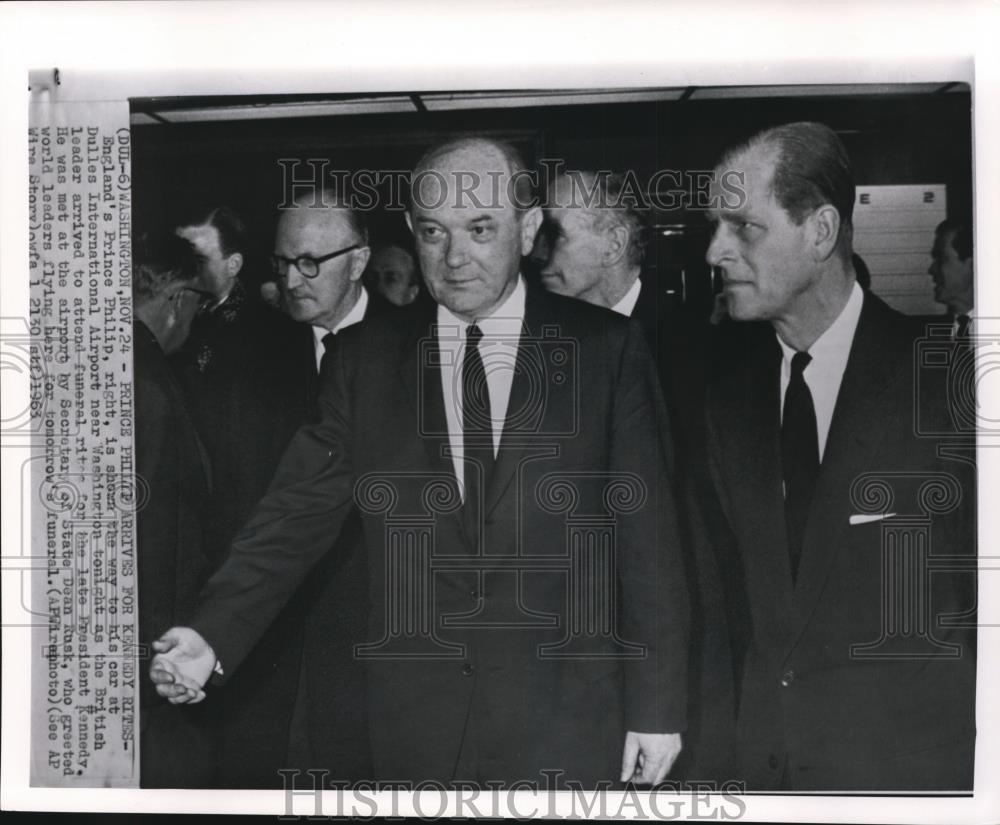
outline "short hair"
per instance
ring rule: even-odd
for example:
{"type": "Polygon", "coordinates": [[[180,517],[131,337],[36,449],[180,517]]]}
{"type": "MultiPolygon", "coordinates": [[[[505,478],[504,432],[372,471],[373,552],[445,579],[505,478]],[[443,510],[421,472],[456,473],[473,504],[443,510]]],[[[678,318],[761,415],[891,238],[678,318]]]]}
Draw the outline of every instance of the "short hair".
{"type": "Polygon", "coordinates": [[[507,168],[508,175],[515,183],[512,199],[515,210],[520,214],[537,203],[534,190],[534,174],[525,162],[520,152],[512,144],[486,136],[473,134],[445,140],[429,147],[415,164],[411,177],[410,207],[413,207],[412,190],[412,181],[419,173],[432,169],[434,163],[444,156],[465,149],[481,148],[496,150],[502,157],[507,168]]]}
{"type": "MultiPolygon", "coordinates": [[[[627,258],[630,265],[637,266],[642,264],[650,233],[648,211],[642,208],[639,198],[628,194],[626,188],[627,176],[621,173],[601,174],[588,171],[576,173],[572,172],[562,173],[562,177],[573,179],[578,178],[589,187],[587,194],[592,197],[592,201],[579,205],[592,216],[594,229],[602,231],[616,225],[624,226],[629,232],[627,258]]],[[[574,201],[569,205],[576,206],[574,194],[574,201]]]]}
{"type": "Polygon", "coordinates": [[[838,211],[840,222],[836,249],[845,262],[850,260],[853,241],[853,211],[855,199],[855,183],[851,162],[842,141],[830,127],[818,122],[797,122],[774,127],[760,132],[741,145],[727,152],[720,166],[728,164],[744,152],[759,148],[772,150],[775,154],[775,167],[771,182],[771,192],[776,201],[788,214],[794,223],[801,224],[807,215],[824,204],[831,204],[838,211]]]}
{"type": "Polygon", "coordinates": [[[216,206],[197,206],[179,214],[178,219],[175,224],[176,228],[207,225],[215,228],[218,234],[220,250],[223,256],[228,257],[236,253],[246,256],[248,247],[248,233],[244,221],[233,209],[225,205],[216,206]]]}
{"type": "Polygon", "coordinates": [[[134,243],[132,292],[137,303],[158,297],[170,285],[177,282],[189,282],[196,278],[199,270],[194,250],[190,242],[171,232],[142,233],[134,243]]]}
{"type": "Polygon", "coordinates": [[[336,210],[344,216],[350,230],[358,238],[359,246],[369,246],[369,234],[366,217],[363,211],[353,206],[353,199],[348,192],[342,192],[332,183],[323,182],[312,192],[294,195],[292,209],[321,209],[336,210]]]}
{"type": "Polygon", "coordinates": [[[938,225],[935,230],[935,235],[943,235],[954,232],[951,243],[959,258],[963,262],[973,255],[973,245],[971,229],[971,222],[961,218],[947,218],[938,225]]]}

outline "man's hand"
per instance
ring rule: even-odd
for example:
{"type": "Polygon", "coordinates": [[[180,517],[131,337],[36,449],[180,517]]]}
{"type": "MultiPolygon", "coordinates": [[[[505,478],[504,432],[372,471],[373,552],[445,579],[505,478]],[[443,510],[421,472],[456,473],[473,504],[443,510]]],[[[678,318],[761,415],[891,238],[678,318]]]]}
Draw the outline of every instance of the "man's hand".
{"type": "Polygon", "coordinates": [[[198,703],[206,697],[203,688],[216,665],[216,656],[210,645],[193,629],[182,627],[170,628],[160,639],[153,642],[153,648],[157,653],[150,666],[150,678],[155,683],[158,694],[174,704],[198,703]]]}
{"type": "Polygon", "coordinates": [[[622,769],[620,781],[640,784],[657,785],[666,777],[682,748],[681,733],[658,734],[650,733],[640,733],[629,731],[626,736],[622,759],[622,769]]]}

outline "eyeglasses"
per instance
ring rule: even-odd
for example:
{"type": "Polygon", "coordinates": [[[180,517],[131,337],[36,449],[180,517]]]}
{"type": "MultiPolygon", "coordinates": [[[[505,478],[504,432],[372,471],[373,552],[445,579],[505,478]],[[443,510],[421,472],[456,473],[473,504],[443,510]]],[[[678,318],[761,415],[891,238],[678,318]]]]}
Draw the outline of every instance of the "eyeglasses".
{"type": "Polygon", "coordinates": [[[290,265],[294,265],[304,278],[311,279],[316,278],[319,273],[320,264],[327,261],[362,247],[359,243],[349,246],[320,257],[313,257],[306,254],[293,259],[274,254],[270,257],[270,261],[273,273],[280,278],[286,277],[290,265]]]}

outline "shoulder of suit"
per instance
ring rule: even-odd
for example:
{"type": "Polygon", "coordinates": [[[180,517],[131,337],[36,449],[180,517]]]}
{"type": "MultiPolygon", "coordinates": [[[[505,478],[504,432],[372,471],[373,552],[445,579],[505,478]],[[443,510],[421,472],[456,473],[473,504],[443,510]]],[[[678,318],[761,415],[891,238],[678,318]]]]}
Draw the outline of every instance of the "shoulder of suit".
{"type": "MultiPolygon", "coordinates": [[[[563,327],[563,332],[584,337],[607,333],[624,335],[632,324],[632,320],[610,309],[585,302],[578,299],[540,291],[529,292],[529,300],[540,302],[542,311],[537,314],[545,325],[550,322],[563,327]]],[[[534,313],[527,312],[526,317],[534,313]]]]}

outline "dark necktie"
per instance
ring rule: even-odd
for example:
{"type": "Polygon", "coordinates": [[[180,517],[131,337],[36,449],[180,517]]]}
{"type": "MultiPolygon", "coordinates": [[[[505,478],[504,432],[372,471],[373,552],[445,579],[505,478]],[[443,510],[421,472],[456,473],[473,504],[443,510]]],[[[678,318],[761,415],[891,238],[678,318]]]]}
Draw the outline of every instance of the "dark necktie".
{"type": "Polygon", "coordinates": [[[784,401],[782,427],[782,461],[785,490],[785,512],[792,578],[796,579],[801,554],[804,531],[820,465],[816,417],[811,393],[802,373],[811,360],[809,353],[799,352],[792,357],[791,374],[784,401]]]}
{"type": "Polygon", "coordinates": [[[465,506],[467,522],[474,535],[478,535],[481,507],[492,473],[494,462],[492,420],[488,384],[483,361],[478,348],[484,334],[476,324],[468,326],[466,344],[463,357],[462,390],[463,394],[462,417],[464,456],[465,506]]]}
{"type": "Polygon", "coordinates": [[[319,372],[322,373],[323,366],[331,359],[335,346],[335,333],[331,332],[327,332],[322,338],[322,342],[324,349],[324,353],[321,359],[319,372]]]}
{"type": "Polygon", "coordinates": [[[308,420],[312,422],[318,421],[320,416],[319,407],[320,377],[324,367],[332,358],[332,354],[335,349],[335,333],[327,332],[321,340],[324,348],[324,352],[320,360],[320,365],[319,369],[308,383],[307,402],[308,406],[307,411],[308,420]]]}

